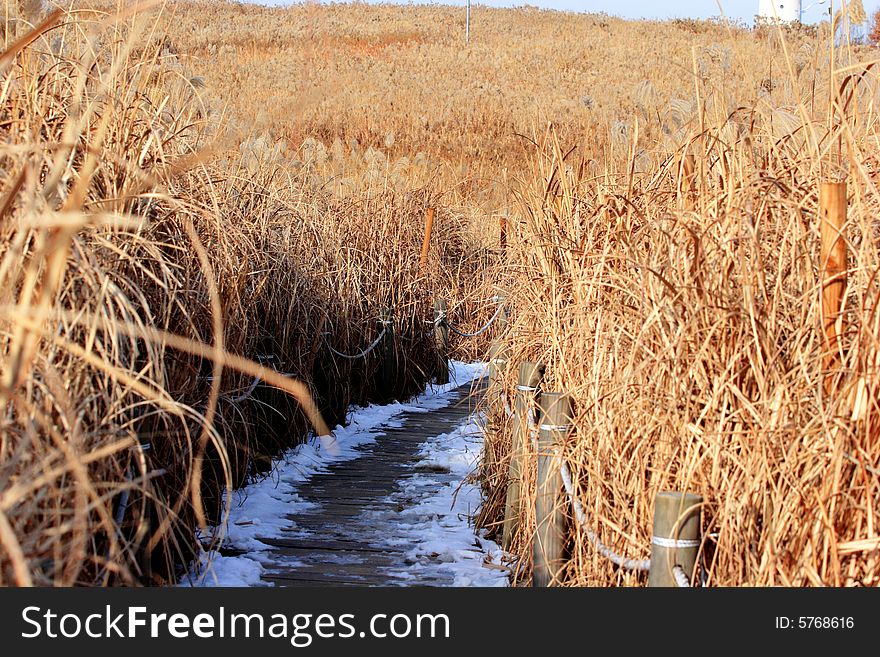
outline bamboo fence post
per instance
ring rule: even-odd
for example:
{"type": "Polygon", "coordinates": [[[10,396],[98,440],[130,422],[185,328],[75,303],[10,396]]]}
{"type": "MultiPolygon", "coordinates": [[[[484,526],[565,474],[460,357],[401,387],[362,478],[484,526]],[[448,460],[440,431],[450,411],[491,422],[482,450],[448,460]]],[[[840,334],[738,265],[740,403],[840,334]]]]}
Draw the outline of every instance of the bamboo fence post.
{"type": "Polygon", "coordinates": [[[696,164],[694,155],[691,153],[687,153],[682,156],[679,164],[678,181],[678,192],[682,209],[687,210],[693,209],[691,194],[694,191],[696,179],[696,164]]]}
{"type": "Polygon", "coordinates": [[[820,184],[820,272],[822,284],[821,315],[827,353],[823,360],[823,369],[827,370],[831,367],[839,352],[839,337],[842,330],[841,303],[847,280],[847,261],[846,242],[843,234],[847,213],[847,186],[845,182],[820,184]]]}
{"type": "Polygon", "coordinates": [[[504,352],[504,346],[502,342],[498,340],[494,340],[490,345],[489,356],[489,381],[492,400],[497,400],[500,396],[499,391],[503,374],[506,369],[507,361],[504,352]]]}
{"type": "Polygon", "coordinates": [[[386,331],[381,343],[382,359],[380,369],[380,388],[382,396],[388,401],[394,398],[397,380],[397,364],[394,341],[394,333],[393,312],[392,308],[385,308],[380,311],[378,323],[378,331],[386,331]]]}
{"type": "Polygon", "coordinates": [[[525,443],[529,435],[529,420],[539,386],[544,374],[545,366],[541,363],[525,361],[519,364],[517,390],[515,395],[513,428],[511,442],[509,467],[502,535],[502,546],[504,550],[509,551],[515,534],[519,525],[520,508],[520,496],[525,443]]]}
{"type": "MultiPolygon", "coordinates": [[[[507,362],[503,343],[497,339],[490,344],[489,357],[489,385],[487,395],[488,408],[498,410],[503,413],[503,407],[499,409],[503,400],[502,385],[507,362]]],[[[485,451],[484,462],[487,468],[496,463],[496,454],[492,438],[498,429],[497,416],[490,412],[488,415],[487,434],[484,447],[485,451]]]]}
{"type": "Polygon", "coordinates": [[[675,566],[680,566],[686,575],[691,578],[701,542],[701,509],[703,498],[696,494],[676,492],[659,492],[655,499],[650,568],[648,582],[648,587],[673,587],[677,586],[673,572],[675,566]]]}
{"type": "Polygon", "coordinates": [[[426,211],[424,236],[421,251],[419,265],[419,273],[423,278],[427,272],[427,268],[430,244],[435,214],[435,208],[429,207],[426,211]]]}
{"type": "Polygon", "coordinates": [[[539,404],[541,415],[537,450],[538,454],[536,492],[536,532],[533,544],[533,587],[547,587],[559,582],[564,564],[565,514],[563,507],[563,484],[560,472],[562,447],[565,437],[571,432],[572,416],[572,401],[566,393],[541,393],[539,404]]]}
{"type": "Polygon", "coordinates": [[[508,310],[506,306],[506,297],[503,295],[496,295],[493,300],[501,307],[501,311],[498,317],[497,322],[496,335],[503,333],[507,329],[509,317],[508,310]]]}
{"type": "Polygon", "coordinates": [[[436,378],[437,383],[444,384],[449,383],[448,349],[449,341],[449,329],[446,323],[447,311],[447,302],[443,299],[435,299],[434,304],[434,327],[435,340],[438,352],[438,358],[436,378]]]}

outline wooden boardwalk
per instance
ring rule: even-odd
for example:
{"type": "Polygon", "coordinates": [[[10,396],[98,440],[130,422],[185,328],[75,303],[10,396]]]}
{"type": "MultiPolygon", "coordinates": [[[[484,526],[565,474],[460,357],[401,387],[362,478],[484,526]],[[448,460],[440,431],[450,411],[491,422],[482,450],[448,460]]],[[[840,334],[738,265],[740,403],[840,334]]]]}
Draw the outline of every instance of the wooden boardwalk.
{"type": "Polygon", "coordinates": [[[298,486],[297,492],[301,499],[315,504],[307,510],[290,516],[291,528],[280,537],[260,539],[273,548],[263,579],[277,586],[450,586],[453,577],[441,569],[432,569],[411,556],[415,544],[410,533],[397,530],[403,512],[457,479],[443,467],[419,466],[418,450],[428,438],[451,432],[469,419],[476,399],[469,382],[448,394],[452,402],[444,408],[427,412],[404,412],[371,443],[356,448],[361,453],[357,458],[332,464],[326,473],[318,473],[298,486]],[[415,483],[418,477],[416,486],[403,486],[405,482],[415,483]]]}

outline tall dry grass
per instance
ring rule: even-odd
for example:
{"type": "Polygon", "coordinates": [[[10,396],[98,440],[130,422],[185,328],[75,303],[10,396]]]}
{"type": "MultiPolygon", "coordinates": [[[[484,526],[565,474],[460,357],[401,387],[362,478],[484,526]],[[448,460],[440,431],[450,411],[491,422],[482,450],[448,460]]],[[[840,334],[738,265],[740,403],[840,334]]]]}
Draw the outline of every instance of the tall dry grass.
{"type": "Polygon", "coordinates": [[[5,24],[6,48],[0,60],[0,106],[2,110],[0,161],[0,384],[0,584],[70,585],[172,582],[198,549],[196,528],[222,520],[229,490],[265,470],[279,451],[344,419],[347,405],[391,395],[404,397],[420,389],[433,372],[437,353],[425,330],[427,277],[437,290],[478,287],[486,254],[471,242],[455,208],[444,205],[430,179],[399,176],[394,186],[381,174],[356,177],[344,195],[327,192],[308,169],[294,174],[271,145],[239,135],[211,103],[202,81],[179,60],[162,37],[167,8],[155,3],[101,10],[18,13],[5,24]],[[395,307],[399,374],[390,392],[376,389],[377,358],[354,363],[333,357],[327,346],[353,353],[372,340],[380,308],[395,307]],[[437,207],[443,234],[423,276],[417,269],[424,211],[430,205],[437,207]]]}
{"type": "MultiPolygon", "coordinates": [[[[709,586],[874,586],[880,583],[880,536],[876,533],[880,500],[880,441],[878,437],[878,271],[877,106],[880,90],[873,63],[861,64],[845,49],[833,53],[830,41],[815,52],[816,66],[795,68],[789,47],[781,45],[788,87],[795,92],[782,107],[768,99],[729,111],[721,88],[701,78],[694,63],[695,101],[678,139],[652,150],[652,160],[639,161],[638,138],[633,134],[617,159],[602,158],[604,170],[591,171],[589,159],[601,157],[588,144],[570,151],[551,130],[536,149],[532,168],[523,179],[507,271],[514,317],[502,340],[511,363],[533,359],[547,364],[543,390],[570,392],[576,405],[575,431],[561,448],[573,474],[575,493],[587,511],[589,528],[618,553],[638,559],[649,557],[654,496],[665,489],[702,494],[703,539],[695,578],[709,586]],[[819,183],[826,180],[847,180],[850,202],[845,233],[849,258],[840,343],[830,355],[820,315],[819,183]],[[687,153],[696,156],[693,175],[685,165],[687,153]]],[[[569,518],[567,563],[561,585],[643,585],[645,577],[619,569],[599,554],[563,500],[569,518]]],[[[490,443],[495,460],[483,464],[488,501],[480,518],[484,525],[497,527],[504,509],[512,421],[496,409],[490,443]]],[[[534,525],[534,448],[528,445],[521,524],[512,549],[519,558],[518,581],[528,581],[534,525]]],[[[517,375],[511,368],[496,393],[510,396],[517,375]]]]}
{"type": "MultiPolygon", "coordinates": [[[[263,472],[273,457],[317,426],[342,420],[348,404],[384,397],[374,384],[378,360],[352,363],[332,356],[327,346],[354,353],[373,340],[381,307],[397,309],[398,396],[418,391],[435,366],[436,353],[426,331],[432,294],[450,300],[452,321],[473,330],[491,317],[495,292],[507,294],[513,317],[502,338],[512,363],[528,358],[548,363],[546,387],[567,390],[577,402],[576,432],[565,448],[579,496],[601,540],[631,557],[647,557],[652,496],[665,488],[699,491],[706,499],[700,574],[709,585],[878,583],[876,392],[876,90],[872,51],[830,39],[830,29],[754,29],[710,22],[632,23],[600,15],[477,8],[470,47],[461,46],[462,14],[455,8],[312,4],[277,10],[223,2],[176,2],[155,6],[95,1],[36,28],[47,15],[39,3],[6,3],[0,76],[0,364],[0,583],[123,584],[168,582],[199,548],[196,528],[222,519],[228,490],[263,472]],[[850,184],[849,272],[841,350],[828,377],[819,308],[817,183],[844,176],[850,184]],[[418,269],[424,211],[439,211],[427,271],[418,269]],[[497,267],[498,214],[511,210],[507,262],[497,267]]],[[[487,497],[479,522],[496,528],[506,484],[510,421],[497,416],[481,472],[487,497]]],[[[567,585],[643,583],[603,561],[578,527],[570,527],[567,585]]],[[[525,468],[517,582],[528,580],[533,469],[525,468]]],[[[456,355],[473,358],[486,352],[481,341],[454,340],[456,355]]],[[[514,383],[511,370],[498,393],[508,396],[514,383]]]]}

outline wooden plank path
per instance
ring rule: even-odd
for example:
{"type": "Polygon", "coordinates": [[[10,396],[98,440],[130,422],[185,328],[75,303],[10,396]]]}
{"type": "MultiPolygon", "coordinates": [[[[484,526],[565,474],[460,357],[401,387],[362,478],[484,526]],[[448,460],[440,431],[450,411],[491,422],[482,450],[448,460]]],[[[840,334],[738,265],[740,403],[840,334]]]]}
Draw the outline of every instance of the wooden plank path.
{"type": "Polygon", "coordinates": [[[450,405],[426,412],[407,411],[396,417],[388,428],[382,429],[375,442],[358,446],[358,458],[335,463],[298,486],[297,492],[302,500],[313,503],[308,509],[289,516],[291,527],[281,537],[260,539],[272,547],[263,579],[277,586],[451,586],[454,577],[442,568],[431,568],[430,557],[412,557],[416,542],[401,520],[403,513],[451,483],[457,485],[457,477],[444,468],[420,465],[419,449],[427,439],[453,431],[470,417],[482,386],[469,383],[449,392],[450,405]]]}

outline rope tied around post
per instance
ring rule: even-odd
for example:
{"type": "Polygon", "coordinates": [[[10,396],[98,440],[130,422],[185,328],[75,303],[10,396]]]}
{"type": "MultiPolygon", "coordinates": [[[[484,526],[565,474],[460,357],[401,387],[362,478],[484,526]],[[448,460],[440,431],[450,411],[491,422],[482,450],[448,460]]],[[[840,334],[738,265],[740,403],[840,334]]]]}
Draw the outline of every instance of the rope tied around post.
{"type": "MultiPolygon", "coordinates": [[[[633,559],[625,557],[615,552],[605,545],[593,530],[587,526],[587,517],[583,506],[574,494],[572,477],[566,462],[561,459],[560,473],[567,496],[575,512],[576,519],[599,554],[603,556],[613,563],[626,570],[652,572],[652,559],[633,559]]],[[[652,538],[652,546],[666,550],[676,551],[680,550],[695,551],[701,546],[701,540],[697,538],[670,538],[654,534],[652,538]]],[[[690,579],[683,566],[677,563],[671,569],[672,579],[676,587],[682,588],[691,587],[690,579]]]]}
{"type": "MultiPolygon", "coordinates": [[[[512,412],[503,396],[497,396],[506,415],[513,418],[505,509],[502,536],[502,549],[509,551],[517,530],[522,467],[521,458],[522,446],[531,438],[538,457],[535,507],[536,531],[532,542],[533,586],[548,586],[558,583],[564,560],[564,521],[554,500],[557,490],[564,491],[573,510],[576,521],[598,553],[622,569],[648,573],[648,587],[671,586],[682,588],[691,586],[689,572],[694,572],[698,555],[702,545],[700,512],[702,497],[692,493],[661,492],[656,495],[651,545],[651,558],[634,559],[619,554],[603,543],[596,532],[589,525],[585,508],[575,494],[572,475],[564,456],[564,441],[575,428],[571,398],[567,394],[542,392],[543,364],[526,361],[520,363],[515,408],[512,412]],[[534,419],[531,406],[536,403],[540,414],[534,419]]],[[[496,343],[490,353],[491,361],[495,363],[501,347],[496,343]]],[[[502,306],[487,326],[501,315],[502,306]]]]}

